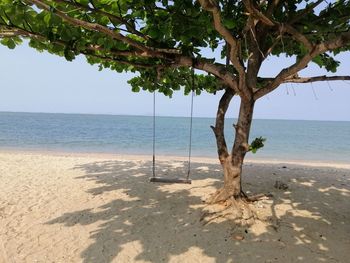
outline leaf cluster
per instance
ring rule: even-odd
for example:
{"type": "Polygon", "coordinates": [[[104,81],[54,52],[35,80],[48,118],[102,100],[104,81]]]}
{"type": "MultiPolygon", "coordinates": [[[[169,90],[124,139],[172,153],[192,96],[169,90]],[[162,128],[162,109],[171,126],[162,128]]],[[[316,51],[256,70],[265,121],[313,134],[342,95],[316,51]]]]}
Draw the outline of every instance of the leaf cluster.
{"type": "MultiPolygon", "coordinates": [[[[268,32],[265,36],[266,38],[265,48],[276,44],[271,54],[277,56],[284,54],[290,57],[295,56],[297,60],[304,56],[308,52],[305,46],[293,38],[292,34],[282,34],[281,29],[284,24],[291,24],[298,32],[306,37],[311,43],[316,44],[335,38],[340,33],[348,32],[350,28],[349,18],[350,20],[350,2],[346,0],[332,1],[325,1],[324,6],[313,9],[308,12],[304,12],[313,5],[315,1],[300,1],[281,1],[278,7],[273,14],[274,20],[278,22],[281,26],[280,30],[268,32]]],[[[328,71],[335,72],[340,63],[336,60],[335,56],[340,52],[350,49],[350,46],[346,46],[340,49],[336,49],[326,54],[322,54],[311,60],[321,68],[324,68],[328,71]]]]}
{"type": "Polygon", "coordinates": [[[262,148],[263,146],[264,148],[264,143],[266,140],[266,138],[264,138],[260,136],[260,137],[255,138],[251,143],[249,146],[249,151],[250,151],[255,154],[257,151],[258,150],[262,148]]]}
{"type": "Polygon", "coordinates": [[[168,67],[170,68],[165,68],[160,72],[154,69],[146,70],[140,72],[140,75],[135,77],[128,81],[132,88],[132,91],[137,92],[141,90],[146,90],[152,92],[157,91],[167,96],[171,97],[174,91],[184,90],[184,94],[187,95],[191,92],[194,91],[196,95],[200,95],[203,90],[209,93],[214,93],[222,88],[222,86],[218,80],[218,79],[210,75],[196,74],[190,69],[186,67],[174,68],[168,67]]]}

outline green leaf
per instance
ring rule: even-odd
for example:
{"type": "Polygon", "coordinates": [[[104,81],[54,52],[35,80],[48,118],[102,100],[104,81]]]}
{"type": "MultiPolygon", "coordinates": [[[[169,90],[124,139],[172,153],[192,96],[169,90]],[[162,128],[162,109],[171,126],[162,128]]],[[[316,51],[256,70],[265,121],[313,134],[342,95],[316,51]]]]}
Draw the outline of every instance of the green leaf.
{"type": "Polygon", "coordinates": [[[51,14],[52,13],[46,13],[46,14],[43,19],[46,25],[49,26],[50,26],[51,14]]]}
{"type": "Polygon", "coordinates": [[[6,38],[1,40],[1,44],[5,45],[6,46],[10,49],[14,49],[16,46],[16,44],[14,40],[10,38],[6,38]]]}
{"type": "Polygon", "coordinates": [[[236,26],[236,22],[232,19],[225,19],[223,22],[224,26],[229,29],[234,29],[236,26]]]}
{"type": "Polygon", "coordinates": [[[64,57],[65,57],[67,61],[73,61],[75,57],[75,55],[73,51],[72,51],[68,48],[67,47],[64,51],[64,57]]]}
{"type": "Polygon", "coordinates": [[[89,4],[89,0],[75,0],[79,3],[87,6],[89,4]]]}
{"type": "Polygon", "coordinates": [[[139,92],[140,91],[140,87],[136,86],[133,86],[132,89],[133,92],[139,92]]]}
{"type": "Polygon", "coordinates": [[[317,64],[317,65],[322,66],[323,62],[321,56],[319,55],[315,57],[314,57],[312,61],[317,64]]]}
{"type": "Polygon", "coordinates": [[[148,31],[148,35],[153,38],[157,38],[161,36],[161,33],[159,29],[157,28],[152,28],[148,31]]]}

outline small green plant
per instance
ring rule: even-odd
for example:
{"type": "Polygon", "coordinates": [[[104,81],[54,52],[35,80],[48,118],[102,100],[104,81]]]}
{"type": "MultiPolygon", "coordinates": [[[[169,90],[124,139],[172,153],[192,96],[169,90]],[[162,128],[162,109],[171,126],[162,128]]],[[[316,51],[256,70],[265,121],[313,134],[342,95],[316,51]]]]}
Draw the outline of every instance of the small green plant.
{"type": "Polygon", "coordinates": [[[266,140],[266,138],[264,138],[260,136],[260,137],[254,139],[250,145],[249,147],[249,151],[250,151],[255,154],[257,151],[259,149],[263,147],[264,147],[264,143],[266,140]]]}

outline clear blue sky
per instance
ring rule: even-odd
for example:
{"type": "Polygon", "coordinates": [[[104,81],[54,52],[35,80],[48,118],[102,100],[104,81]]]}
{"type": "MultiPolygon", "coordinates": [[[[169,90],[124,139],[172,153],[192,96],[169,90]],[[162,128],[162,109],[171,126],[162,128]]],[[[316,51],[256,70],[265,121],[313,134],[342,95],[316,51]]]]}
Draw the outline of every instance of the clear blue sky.
{"type": "MultiPolygon", "coordinates": [[[[10,50],[0,45],[0,111],[28,112],[81,113],[108,114],[150,115],[152,111],[152,94],[145,92],[133,93],[127,82],[131,75],[124,73],[120,74],[109,70],[98,71],[97,67],[87,64],[84,57],[80,57],[72,62],[68,62],[62,58],[45,53],[39,53],[23,44],[14,50],[10,50]]],[[[314,95],[310,84],[294,84],[295,96],[290,84],[280,88],[257,102],[254,117],[262,119],[293,119],[316,120],[345,120],[350,121],[350,82],[339,81],[330,83],[332,92],[326,83],[317,82],[313,84],[317,99],[314,95]]],[[[172,99],[167,98],[157,93],[157,114],[168,116],[189,116],[190,96],[183,96],[180,91],[174,95],[172,99]]],[[[201,117],[215,117],[219,96],[203,94],[195,98],[194,115],[201,117]]],[[[282,66],[286,66],[291,60],[280,58],[270,58],[262,69],[261,73],[266,76],[272,76],[278,72],[282,66]]],[[[343,75],[350,74],[350,52],[339,57],[343,63],[337,74],[343,75]]],[[[311,65],[299,75],[305,76],[326,74],[321,70],[315,65],[311,65]]],[[[228,117],[237,117],[238,102],[236,98],[228,113],[228,117]]]]}

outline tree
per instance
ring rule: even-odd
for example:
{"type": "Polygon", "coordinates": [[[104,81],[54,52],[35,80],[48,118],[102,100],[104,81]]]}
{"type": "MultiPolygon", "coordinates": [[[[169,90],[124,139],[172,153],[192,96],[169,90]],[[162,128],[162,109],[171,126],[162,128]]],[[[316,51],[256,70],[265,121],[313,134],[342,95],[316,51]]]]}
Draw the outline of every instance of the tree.
{"type": "Polygon", "coordinates": [[[285,83],[305,83],[318,81],[349,80],[350,76],[313,76],[301,77],[298,73],[312,62],[331,72],[335,72],[339,64],[335,56],[350,49],[350,1],[268,0],[197,0],[158,1],[149,0],[0,0],[0,31],[1,43],[13,49],[24,39],[29,39],[29,45],[40,51],[44,50],[63,57],[70,61],[80,54],[84,55],[89,63],[99,65],[100,69],[109,68],[118,72],[129,71],[139,74],[130,80],[133,91],[146,90],[153,92],[158,91],[170,97],[173,91],[184,87],[186,95],[192,90],[191,77],[193,73],[195,91],[199,95],[203,90],[215,94],[220,90],[224,90],[218,106],[216,121],[212,128],[216,137],[218,157],[224,171],[224,185],[208,201],[213,204],[223,202],[231,205],[239,218],[246,211],[249,215],[245,219],[252,217],[244,202],[254,200],[244,194],[241,184],[242,165],[247,152],[256,150],[263,145],[263,138],[258,138],[249,145],[249,134],[252,121],[255,102],[285,83]],[[227,145],[224,134],[225,115],[233,96],[240,96],[240,108],[235,130],[235,138],[231,151],[227,145]],[[259,76],[259,71],[268,56],[292,57],[296,61],[286,68],[282,68],[277,75],[268,78],[259,76]],[[214,59],[203,57],[203,48],[210,48],[213,52],[220,51],[222,58],[226,58],[226,63],[220,63],[214,59]]]}

